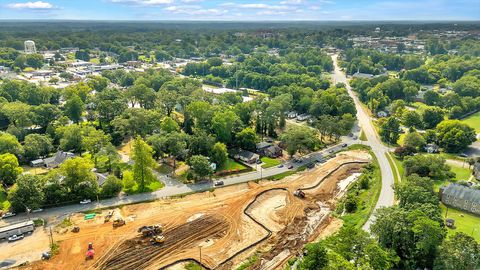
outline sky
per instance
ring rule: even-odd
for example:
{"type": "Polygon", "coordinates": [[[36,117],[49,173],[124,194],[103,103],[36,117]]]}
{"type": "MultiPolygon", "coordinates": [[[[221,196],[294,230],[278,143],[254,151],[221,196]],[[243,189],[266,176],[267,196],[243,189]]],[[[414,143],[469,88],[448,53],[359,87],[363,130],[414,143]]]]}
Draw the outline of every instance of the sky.
{"type": "Polygon", "coordinates": [[[351,20],[480,20],[480,0],[332,0],[228,0],[224,1],[214,0],[34,0],[30,1],[12,0],[0,0],[0,19],[59,20],[220,20],[243,21],[273,20],[277,21],[300,20],[316,20],[320,21],[351,20]]]}

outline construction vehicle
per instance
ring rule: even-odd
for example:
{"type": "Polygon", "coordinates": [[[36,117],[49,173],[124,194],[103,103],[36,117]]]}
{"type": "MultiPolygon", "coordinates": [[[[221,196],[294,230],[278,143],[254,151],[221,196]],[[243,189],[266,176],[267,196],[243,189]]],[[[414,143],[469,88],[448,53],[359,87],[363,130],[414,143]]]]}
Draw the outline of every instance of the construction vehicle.
{"type": "Polygon", "coordinates": [[[104,223],[105,223],[109,222],[112,217],[113,217],[114,211],[109,212],[107,215],[106,215],[104,219],[104,223]]]}
{"type": "Polygon", "coordinates": [[[154,244],[163,244],[165,240],[165,237],[162,235],[154,235],[150,240],[151,243],[154,244]]]}
{"type": "Polygon", "coordinates": [[[161,234],[163,230],[161,225],[153,225],[151,226],[143,226],[138,229],[138,232],[142,234],[142,236],[146,237],[154,235],[161,234]]]}
{"type": "Polygon", "coordinates": [[[302,190],[298,189],[294,191],[293,195],[300,198],[305,198],[305,194],[302,190]]]}
{"type": "Polygon", "coordinates": [[[89,260],[94,258],[94,252],[93,243],[90,242],[88,245],[87,251],[86,253],[85,260],[89,260]]]}
{"type": "Polygon", "coordinates": [[[125,220],[122,219],[122,218],[118,218],[113,221],[113,226],[114,228],[122,226],[126,224],[125,220]]]}
{"type": "Polygon", "coordinates": [[[80,231],[80,227],[76,226],[74,226],[71,231],[71,232],[78,233],[80,231]]]}

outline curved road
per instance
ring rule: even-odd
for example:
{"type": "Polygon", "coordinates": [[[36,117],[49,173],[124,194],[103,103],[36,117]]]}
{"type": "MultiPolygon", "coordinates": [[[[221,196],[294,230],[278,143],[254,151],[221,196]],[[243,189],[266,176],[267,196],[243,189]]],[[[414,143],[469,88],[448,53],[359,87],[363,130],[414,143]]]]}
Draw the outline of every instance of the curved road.
{"type": "MultiPolygon", "coordinates": [[[[380,140],[372,123],[370,118],[361,105],[360,101],[351,88],[346,77],[345,73],[340,70],[337,61],[337,55],[332,55],[332,59],[334,63],[334,68],[333,78],[335,83],[341,82],[345,84],[349,94],[354,100],[357,112],[357,117],[360,126],[363,130],[366,136],[367,140],[366,144],[370,146],[378,161],[380,167],[382,180],[382,185],[381,192],[376,205],[375,206],[375,210],[381,207],[393,206],[394,202],[394,189],[393,191],[394,179],[393,172],[386,156],[388,149],[380,140]]],[[[373,214],[362,228],[368,232],[373,219],[373,214]]]]}

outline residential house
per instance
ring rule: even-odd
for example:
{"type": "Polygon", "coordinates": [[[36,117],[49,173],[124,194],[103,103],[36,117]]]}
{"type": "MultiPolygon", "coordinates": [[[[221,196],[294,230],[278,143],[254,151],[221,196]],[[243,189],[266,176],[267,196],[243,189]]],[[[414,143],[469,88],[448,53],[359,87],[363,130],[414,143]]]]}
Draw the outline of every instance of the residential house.
{"type": "Polygon", "coordinates": [[[43,159],[39,159],[31,161],[30,164],[33,167],[37,167],[44,166],[48,168],[56,168],[66,160],[70,158],[76,157],[74,153],[68,152],[58,151],[54,156],[43,159]]]}
{"type": "Polygon", "coordinates": [[[266,156],[272,158],[276,158],[282,156],[282,149],[278,146],[268,142],[261,142],[257,144],[256,145],[256,149],[257,153],[261,156],[266,156]]]}
{"type": "Polygon", "coordinates": [[[480,162],[476,162],[473,167],[473,174],[477,180],[480,180],[480,162]]]}
{"type": "Polygon", "coordinates": [[[246,163],[252,164],[258,161],[260,157],[258,154],[249,151],[243,150],[239,150],[239,152],[233,157],[236,159],[246,163]]]}
{"type": "Polygon", "coordinates": [[[290,111],[286,113],[287,117],[287,118],[292,119],[296,118],[298,114],[296,114],[298,113],[294,111],[290,111]]]}
{"type": "Polygon", "coordinates": [[[352,77],[355,78],[361,78],[370,79],[374,78],[374,75],[372,74],[370,74],[357,72],[353,74],[352,77]]]}
{"type": "Polygon", "coordinates": [[[310,117],[310,115],[306,114],[301,114],[296,117],[297,121],[301,122],[309,119],[310,117]]]}
{"type": "Polygon", "coordinates": [[[387,117],[388,115],[388,113],[384,111],[380,111],[377,113],[377,117],[380,118],[387,117]]]}
{"type": "Polygon", "coordinates": [[[439,195],[442,202],[447,205],[469,212],[476,214],[480,214],[480,190],[465,186],[457,184],[449,184],[448,186],[440,188],[439,195]]]}

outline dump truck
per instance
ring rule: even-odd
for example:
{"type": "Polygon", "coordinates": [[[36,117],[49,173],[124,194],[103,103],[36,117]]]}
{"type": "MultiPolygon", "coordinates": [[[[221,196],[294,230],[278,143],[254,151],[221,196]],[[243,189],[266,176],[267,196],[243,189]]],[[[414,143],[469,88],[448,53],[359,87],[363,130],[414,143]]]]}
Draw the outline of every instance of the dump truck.
{"type": "Polygon", "coordinates": [[[305,194],[302,190],[298,189],[296,190],[295,190],[293,194],[294,194],[294,196],[301,198],[305,198],[305,194]]]}
{"type": "Polygon", "coordinates": [[[139,234],[140,233],[145,237],[154,235],[161,234],[163,230],[161,225],[153,225],[149,226],[143,226],[138,229],[139,234]]]}
{"type": "Polygon", "coordinates": [[[109,222],[112,217],[113,217],[114,211],[109,212],[107,215],[106,215],[104,219],[104,223],[105,223],[109,222]]]}
{"type": "Polygon", "coordinates": [[[87,251],[85,256],[85,260],[89,260],[94,258],[94,255],[95,251],[94,253],[93,243],[90,242],[88,245],[87,251]]]}
{"type": "Polygon", "coordinates": [[[165,240],[165,237],[162,235],[155,235],[151,238],[150,242],[153,244],[163,244],[165,240]]]}
{"type": "Polygon", "coordinates": [[[118,218],[113,221],[113,225],[114,229],[115,227],[119,227],[124,225],[126,224],[125,220],[122,219],[122,218],[118,218]]]}

